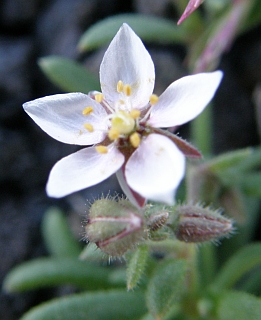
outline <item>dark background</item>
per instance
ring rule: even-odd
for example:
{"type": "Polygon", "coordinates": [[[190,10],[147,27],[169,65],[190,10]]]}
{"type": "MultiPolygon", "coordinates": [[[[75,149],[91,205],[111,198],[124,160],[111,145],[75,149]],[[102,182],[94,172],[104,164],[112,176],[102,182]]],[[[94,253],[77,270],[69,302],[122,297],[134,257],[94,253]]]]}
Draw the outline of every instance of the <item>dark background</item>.
{"type": "MultiPolygon", "coordinates": [[[[79,148],[60,143],[47,136],[23,111],[21,104],[29,100],[61,91],[47,80],[37,65],[37,58],[49,55],[58,55],[79,60],[97,74],[104,49],[82,56],[77,52],[76,46],[81,35],[90,25],[110,15],[126,12],[137,12],[166,17],[177,21],[178,17],[170,0],[44,0],[1,0],[0,6],[0,191],[0,284],[8,270],[23,261],[47,254],[41,239],[40,225],[43,214],[51,204],[64,208],[76,237],[80,239],[82,235],[81,222],[85,213],[87,199],[91,199],[102,193],[107,194],[108,190],[119,190],[114,177],[97,186],[59,200],[47,198],[45,191],[45,186],[50,169],[56,161],[79,148]]],[[[259,144],[259,125],[256,119],[257,105],[254,98],[260,93],[261,69],[261,26],[235,39],[230,51],[223,56],[219,66],[226,74],[214,101],[214,149],[216,153],[246,146],[259,144]]],[[[183,62],[186,52],[185,48],[178,46],[159,46],[155,44],[147,46],[156,65],[156,93],[160,94],[171,82],[188,73],[183,62]]],[[[0,291],[0,319],[5,320],[16,319],[33,305],[62,293],[56,288],[23,294],[8,294],[0,291]]],[[[188,138],[188,126],[179,131],[184,138],[188,138]]]]}

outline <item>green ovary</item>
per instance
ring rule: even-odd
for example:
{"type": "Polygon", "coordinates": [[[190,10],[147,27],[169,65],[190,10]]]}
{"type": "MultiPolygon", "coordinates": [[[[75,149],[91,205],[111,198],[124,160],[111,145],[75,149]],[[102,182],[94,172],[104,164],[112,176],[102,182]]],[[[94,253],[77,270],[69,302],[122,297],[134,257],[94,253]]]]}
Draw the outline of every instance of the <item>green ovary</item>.
{"type": "Polygon", "coordinates": [[[120,134],[127,134],[131,133],[134,129],[135,125],[135,121],[127,112],[123,111],[118,111],[112,119],[111,121],[112,127],[118,130],[120,134]]]}

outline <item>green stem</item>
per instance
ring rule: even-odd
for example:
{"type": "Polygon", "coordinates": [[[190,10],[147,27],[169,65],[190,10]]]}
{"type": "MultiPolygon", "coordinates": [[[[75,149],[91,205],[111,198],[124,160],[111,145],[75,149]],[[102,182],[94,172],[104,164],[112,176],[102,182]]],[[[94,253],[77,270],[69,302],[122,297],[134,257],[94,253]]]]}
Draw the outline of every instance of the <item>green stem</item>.
{"type": "Polygon", "coordinates": [[[198,265],[200,276],[200,281],[202,290],[203,289],[210,283],[213,281],[216,270],[217,263],[216,258],[216,249],[211,242],[202,246],[199,251],[198,258],[198,265]]]}
{"type": "Polygon", "coordinates": [[[210,155],[212,151],[212,107],[210,104],[196,119],[192,121],[191,126],[191,133],[192,141],[204,156],[210,155]]]}

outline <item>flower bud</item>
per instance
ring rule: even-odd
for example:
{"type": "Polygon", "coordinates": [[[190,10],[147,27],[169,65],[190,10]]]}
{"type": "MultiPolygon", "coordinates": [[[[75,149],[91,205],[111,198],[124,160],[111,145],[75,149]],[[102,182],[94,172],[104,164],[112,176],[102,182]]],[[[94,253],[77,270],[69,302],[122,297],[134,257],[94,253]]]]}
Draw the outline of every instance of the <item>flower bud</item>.
{"type": "Polygon", "coordinates": [[[133,248],[145,239],[146,235],[143,224],[143,220],[141,212],[128,201],[123,199],[118,200],[118,202],[112,199],[101,199],[94,202],[89,211],[88,222],[86,226],[86,237],[90,242],[94,243],[104,252],[112,256],[119,256],[124,254],[128,250],[133,248]]]}
{"type": "Polygon", "coordinates": [[[162,211],[155,214],[151,215],[148,220],[147,224],[148,228],[152,231],[156,231],[166,224],[167,221],[169,217],[169,213],[166,211],[162,211]]]}
{"type": "Polygon", "coordinates": [[[177,239],[181,241],[190,242],[201,242],[213,240],[221,238],[226,236],[233,231],[233,225],[231,220],[223,216],[217,211],[212,210],[208,207],[204,208],[197,205],[185,205],[183,206],[179,206],[176,211],[178,217],[174,224],[170,226],[173,229],[177,239]]]}

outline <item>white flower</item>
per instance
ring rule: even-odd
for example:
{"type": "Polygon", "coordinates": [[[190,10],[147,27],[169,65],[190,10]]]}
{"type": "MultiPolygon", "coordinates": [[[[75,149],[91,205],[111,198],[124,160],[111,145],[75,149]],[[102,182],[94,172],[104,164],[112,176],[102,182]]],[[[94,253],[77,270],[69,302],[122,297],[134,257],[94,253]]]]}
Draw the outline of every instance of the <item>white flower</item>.
{"type": "Polygon", "coordinates": [[[202,111],[212,98],[222,78],[222,72],[204,73],[185,77],[171,84],[160,97],[153,95],[154,81],[155,76],[154,65],[149,54],[139,38],[127,24],[123,24],[107,49],[100,67],[100,80],[102,93],[92,92],[88,95],[78,93],[60,94],[41,98],[25,103],[23,107],[30,117],[47,133],[54,138],[64,143],[82,145],[92,145],[66,157],[56,163],[51,171],[47,185],[47,194],[52,197],[62,197],[82,189],[95,185],[116,173],[121,186],[126,194],[133,203],[140,206],[144,205],[146,199],[168,203],[173,203],[175,191],[184,175],[185,167],[185,155],[190,146],[174,135],[160,129],[162,127],[170,127],[184,124],[197,116],[202,111]]]}

